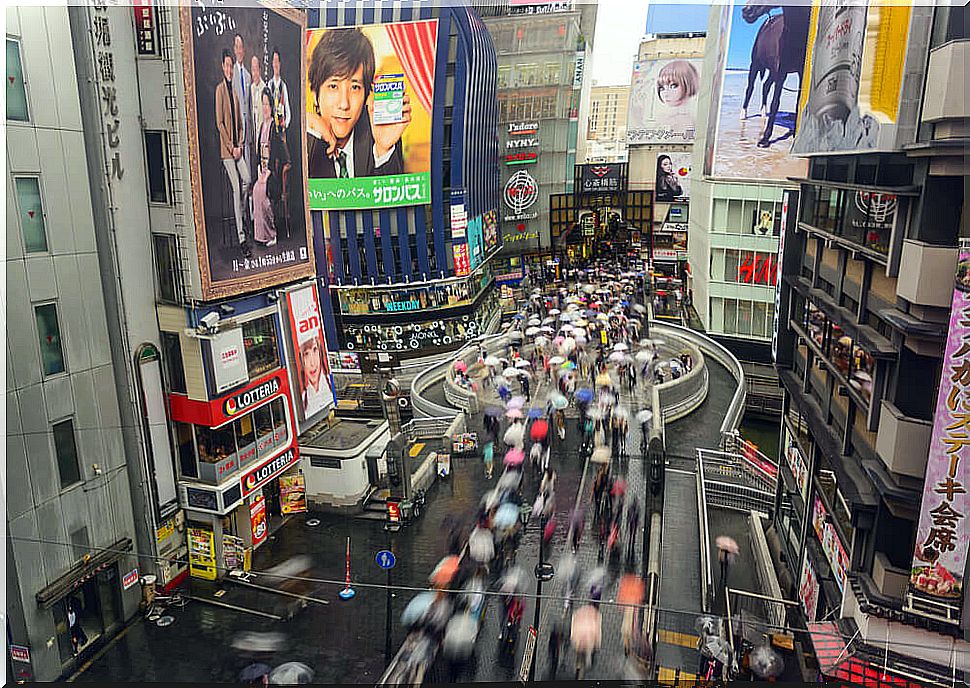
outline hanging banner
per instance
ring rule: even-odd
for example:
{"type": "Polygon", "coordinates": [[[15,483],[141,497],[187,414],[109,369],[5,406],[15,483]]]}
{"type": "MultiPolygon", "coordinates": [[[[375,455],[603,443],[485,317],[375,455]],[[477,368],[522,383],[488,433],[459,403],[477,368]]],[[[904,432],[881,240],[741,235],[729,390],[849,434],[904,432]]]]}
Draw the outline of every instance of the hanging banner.
{"type": "Polygon", "coordinates": [[[266,506],[266,502],[262,495],[254,498],[250,506],[250,515],[252,539],[252,543],[254,548],[262,543],[266,538],[268,534],[268,524],[266,506]]]}
{"type": "Polygon", "coordinates": [[[803,560],[798,593],[805,610],[807,620],[810,624],[815,621],[819,596],[819,588],[818,577],[810,563],[807,553],[803,560]]]}
{"type": "Polygon", "coordinates": [[[947,338],[926,471],[910,583],[915,593],[960,604],[968,544],[967,514],[970,507],[967,491],[970,467],[970,415],[967,411],[970,406],[970,264],[970,240],[962,239],[960,249],[947,338]]]}
{"type": "Polygon", "coordinates": [[[189,572],[191,576],[209,580],[215,580],[217,573],[214,543],[214,535],[212,531],[200,528],[187,528],[187,535],[189,554],[189,572]]]}
{"type": "Polygon", "coordinates": [[[831,567],[832,575],[836,582],[840,591],[844,592],[847,583],[846,577],[849,566],[849,557],[833,525],[827,517],[827,512],[820,498],[816,495],[813,505],[812,520],[813,526],[824,553],[831,567]]]}
{"type": "Polygon", "coordinates": [[[283,514],[303,513],[307,512],[306,492],[305,479],[303,474],[298,474],[280,477],[279,482],[280,486],[281,510],[283,514]]]}

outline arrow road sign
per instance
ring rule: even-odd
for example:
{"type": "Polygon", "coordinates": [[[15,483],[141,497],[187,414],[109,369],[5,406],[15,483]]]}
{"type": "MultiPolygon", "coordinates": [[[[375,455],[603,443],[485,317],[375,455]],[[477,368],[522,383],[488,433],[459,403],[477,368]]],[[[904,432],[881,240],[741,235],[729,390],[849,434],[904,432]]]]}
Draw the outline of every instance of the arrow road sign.
{"type": "Polygon", "coordinates": [[[376,562],[379,567],[386,570],[394,567],[396,563],[396,557],[390,550],[380,550],[376,556],[376,562]]]}

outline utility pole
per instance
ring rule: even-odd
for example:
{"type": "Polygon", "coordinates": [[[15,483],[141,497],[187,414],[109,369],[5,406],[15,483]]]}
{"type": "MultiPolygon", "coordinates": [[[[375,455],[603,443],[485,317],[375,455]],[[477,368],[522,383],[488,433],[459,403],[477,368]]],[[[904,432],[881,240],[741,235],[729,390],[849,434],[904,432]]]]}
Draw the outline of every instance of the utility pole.
{"type": "Polygon", "coordinates": [[[532,654],[529,672],[529,682],[536,681],[536,671],[538,651],[538,644],[542,596],[542,586],[543,582],[551,580],[554,575],[554,569],[551,563],[545,561],[544,554],[544,536],[547,523],[547,518],[544,513],[540,518],[539,561],[534,571],[537,582],[533,626],[536,630],[537,635],[536,644],[532,654]]]}

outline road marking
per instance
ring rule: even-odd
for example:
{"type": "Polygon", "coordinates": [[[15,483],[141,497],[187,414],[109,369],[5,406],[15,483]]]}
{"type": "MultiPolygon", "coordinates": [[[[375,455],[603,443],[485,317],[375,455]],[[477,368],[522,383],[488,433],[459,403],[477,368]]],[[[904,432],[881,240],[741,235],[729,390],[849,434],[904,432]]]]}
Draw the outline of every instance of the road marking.
{"type": "Polygon", "coordinates": [[[418,456],[425,446],[425,443],[415,443],[411,448],[409,452],[409,456],[413,458],[418,456]]]}
{"type": "Polygon", "coordinates": [[[691,649],[697,649],[699,638],[695,635],[661,629],[658,629],[658,641],[666,644],[675,645],[691,649]]]}
{"type": "Polygon", "coordinates": [[[694,685],[697,681],[697,675],[682,670],[665,667],[658,667],[658,671],[657,682],[662,685],[676,686],[679,685],[694,685]]]}

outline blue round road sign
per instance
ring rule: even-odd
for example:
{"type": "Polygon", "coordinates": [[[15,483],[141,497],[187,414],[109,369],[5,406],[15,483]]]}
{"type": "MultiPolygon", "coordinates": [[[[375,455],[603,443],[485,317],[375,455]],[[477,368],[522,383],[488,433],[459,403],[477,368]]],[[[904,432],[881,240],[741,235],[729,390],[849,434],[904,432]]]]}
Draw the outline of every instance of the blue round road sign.
{"type": "Polygon", "coordinates": [[[376,562],[379,567],[383,569],[390,569],[394,567],[396,562],[396,557],[390,550],[380,550],[376,556],[376,562]]]}

